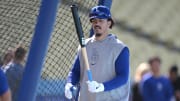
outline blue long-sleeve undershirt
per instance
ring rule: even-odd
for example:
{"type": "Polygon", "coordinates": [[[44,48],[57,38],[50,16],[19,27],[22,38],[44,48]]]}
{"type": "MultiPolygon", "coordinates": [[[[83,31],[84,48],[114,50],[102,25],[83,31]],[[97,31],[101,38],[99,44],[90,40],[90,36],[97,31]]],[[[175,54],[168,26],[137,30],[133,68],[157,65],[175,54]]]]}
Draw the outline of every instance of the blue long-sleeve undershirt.
{"type": "Polygon", "coordinates": [[[70,72],[68,76],[67,81],[68,82],[73,83],[71,84],[75,85],[79,82],[80,78],[80,61],[78,56],[76,56],[75,61],[70,72]]]}
{"type": "MultiPolygon", "coordinates": [[[[114,89],[123,85],[127,82],[129,75],[129,50],[126,46],[119,55],[116,60],[115,63],[116,77],[109,81],[103,83],[104,85],[105,91],[108,91],[114,89]]],[[[71,82],[74,86],[75,85],[79,82],[80,78],[80,64],[79,57],[77,56],[73,65],[71,71],[68,76],[67,82],[71,82]]]]}

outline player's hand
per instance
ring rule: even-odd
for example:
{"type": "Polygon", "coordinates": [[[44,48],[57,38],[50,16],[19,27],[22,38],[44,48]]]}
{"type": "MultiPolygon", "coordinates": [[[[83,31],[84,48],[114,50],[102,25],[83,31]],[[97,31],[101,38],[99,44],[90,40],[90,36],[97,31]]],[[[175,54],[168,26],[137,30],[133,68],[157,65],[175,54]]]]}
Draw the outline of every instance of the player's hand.
{"type": "Polygon", "coordinates": [[[95,81],[87,81],[88,87],[89,92],[94,93],[103,92],[104,90],[104,85],[101,83],[99,83],[95,81]]]}
{"type": "Polygon", "coordinates": [[[71,88],[74,86],[70,83],[67,83],[65,86],[65,95],[67,99],[72,99],[72,95],[71,88]]]}

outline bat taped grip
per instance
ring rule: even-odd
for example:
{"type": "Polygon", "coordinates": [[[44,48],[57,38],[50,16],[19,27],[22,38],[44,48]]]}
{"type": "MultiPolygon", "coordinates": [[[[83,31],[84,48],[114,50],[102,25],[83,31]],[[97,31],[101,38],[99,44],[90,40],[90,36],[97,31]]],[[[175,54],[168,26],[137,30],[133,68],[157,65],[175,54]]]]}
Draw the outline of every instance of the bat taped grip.
{"type": "Polygon", "coordinates": [[[89,81],[92,81],[92,74],[91,70],[87,70],[88,78],[89,81]]]}

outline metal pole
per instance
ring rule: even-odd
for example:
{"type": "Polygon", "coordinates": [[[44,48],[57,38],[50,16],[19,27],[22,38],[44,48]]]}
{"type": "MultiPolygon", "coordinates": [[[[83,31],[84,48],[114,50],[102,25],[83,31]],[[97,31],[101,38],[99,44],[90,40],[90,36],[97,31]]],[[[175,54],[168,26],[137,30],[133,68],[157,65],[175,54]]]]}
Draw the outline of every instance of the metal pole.
{"type": "Polygon", "coordinates": [[[59,0],[42,0],[38,18],[37,21],[36,27],[35,28],[35,32],[32,40],[30,49],[24,72],[23,77],[18,95],[18,101],[34,101],[35,99],[35,93],[39,79],[40,79],[41,72],[46,54],[48,49],[48,45],[53,29],[54,21],[55,23],[56,14],[58,7],[59,0]]]}

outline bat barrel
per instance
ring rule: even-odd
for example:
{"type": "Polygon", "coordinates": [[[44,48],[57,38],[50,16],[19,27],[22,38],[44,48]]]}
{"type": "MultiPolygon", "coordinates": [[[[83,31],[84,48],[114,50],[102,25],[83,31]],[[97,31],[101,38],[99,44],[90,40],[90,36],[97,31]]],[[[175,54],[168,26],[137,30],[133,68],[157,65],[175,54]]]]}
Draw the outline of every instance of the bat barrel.
{"type": "Polygon", "coordinates": [[[78,35],[79,40],[81,47],[85,47],[85,40],[82,27],[81,24],[80,18],[78,14],[78,9],[77,5],[71,5],[71,9],[73,17],[75,23],[76,31],[78,35]]]}

